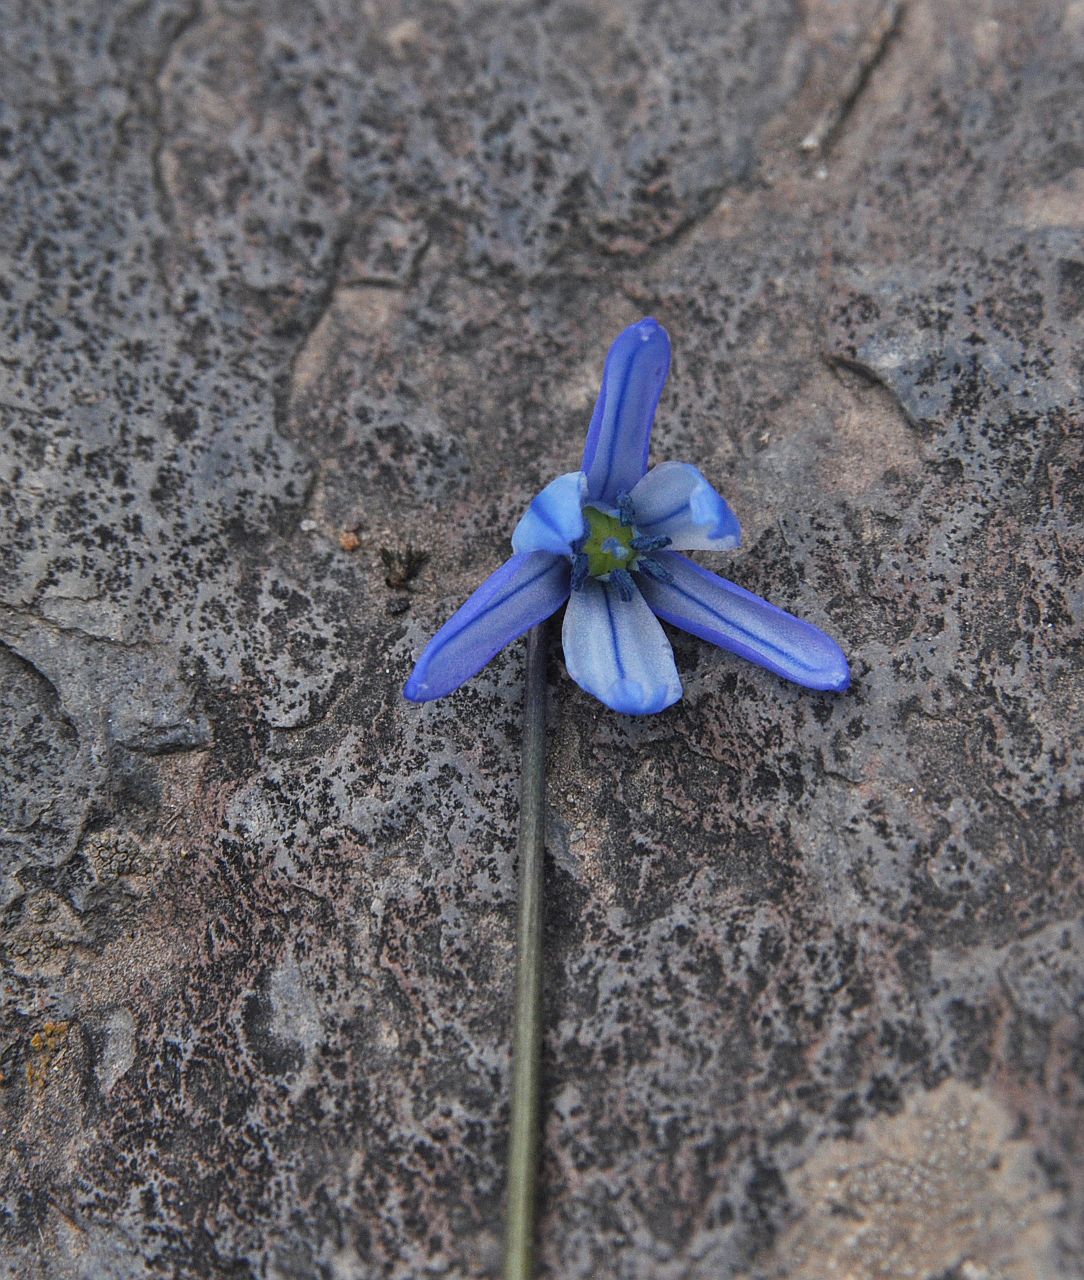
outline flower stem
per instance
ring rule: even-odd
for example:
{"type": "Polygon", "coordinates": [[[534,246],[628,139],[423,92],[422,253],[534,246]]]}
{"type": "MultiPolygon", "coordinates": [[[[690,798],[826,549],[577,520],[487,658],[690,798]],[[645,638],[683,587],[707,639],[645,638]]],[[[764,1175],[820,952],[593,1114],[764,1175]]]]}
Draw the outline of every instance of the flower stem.
{"type": "Polygon", "coordinates": [[[503,1280],[530,1280],[534,1273],[535,1200],[539,1150],[539,1088],[542,1027],[541,1008],[542,962],[542,901],[544,828],[546,669],[549,628],[545,622],[530,630],[527,647],[520,795],[517,946],[510,1132],[503,1280]]]}

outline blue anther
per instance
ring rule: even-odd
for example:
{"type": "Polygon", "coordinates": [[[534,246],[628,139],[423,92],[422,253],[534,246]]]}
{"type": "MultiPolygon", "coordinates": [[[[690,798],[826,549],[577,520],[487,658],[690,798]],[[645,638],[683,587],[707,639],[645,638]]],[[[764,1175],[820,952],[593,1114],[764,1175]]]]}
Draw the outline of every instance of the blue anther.
{"type": "Polygon", "coordinates": [[[621,560],[627,559],[629,555],[629,548],[616,538],[611,536],[603,540],[601,544],[601,550],[606,552],[614,558],[621,560]]]}
{"type": "Polygon", "coordinates": [[[574,556],[571,573],[571,591],[577,591],[581,589],[588,572],[589,561],[585,554],[578,553],[574,556]]]}
{"type": "Polygon", "coordinates": [[[626,527],[633,526],[635,515],[631,498],[627,492],[622,492],[617,495],[617,506],[619,514],[620,523],[626,527]]]}
{"type": "Polygon", "coordinates": [[[637,571],[644,572],[650,577],[664,583],[672,583],[673,575],[669,569],[659,561],[650,557],[641,556],[638,560],[636,566],[637,571]]]}
{"type": "Polygon", "coordinates": [[[629,572],[623,569],[615,569],[610,572],[608,581],[616,590],[622,602],[630,602],[636,592],[635,584],[629,572]]]}
{"type": "Polygon", "coordinates": [[[638,535],[631,539],[630,545],[633,550],[640,552],[649,552],[669,546],[672,540],[667,535],[638,535]]]}

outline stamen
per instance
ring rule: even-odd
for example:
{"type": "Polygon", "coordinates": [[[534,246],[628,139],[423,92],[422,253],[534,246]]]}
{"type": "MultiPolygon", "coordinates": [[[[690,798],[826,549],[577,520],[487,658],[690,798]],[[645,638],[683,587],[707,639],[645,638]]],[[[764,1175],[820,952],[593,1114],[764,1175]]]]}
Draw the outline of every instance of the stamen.
{"type": "Polygon", "coordinates": [[[650,557],[641,556],[638,560],[636,566],[637,571],[644,572],[650,577],[665,584],[673,582],[673,574],[666,566],[659,561],[650,557]]]}
{"type": "Polygon", "coordinates": [[[621,525],[627,527],[634,525],[635,515],[633,505],[630,497],[627,492],[622,492],[617,495],[617,506],[621,525]]]}
{"type": "Polygon", "coordinates": [[[614,586],[621,600],[626,603],[632,600],[636,592],[635,584],[629,572],[624,569],[615,569],[610,572],[608,580],[610,584],[614,586]]]}
{"type": "Polygon", "coordinates": [[[641,535],[634,536],[631,540],[630,545],[633,550],[641,552],[649,552],[669,546],[672,540],[668,535],[641,535]]]}
{"type": "Polygon", "coordinates": [[[571,591],[580,591],[588,572],[589,563],[587,555],[578,553],[574,556],[571,573],[571,591]]]}
{"type": "Polygon", "coordinates": [[[629,547],[623,544],[616,537],[608,537],[601,544],[601,549],[620,561],[628,558],[629,554],[629,547]]]}

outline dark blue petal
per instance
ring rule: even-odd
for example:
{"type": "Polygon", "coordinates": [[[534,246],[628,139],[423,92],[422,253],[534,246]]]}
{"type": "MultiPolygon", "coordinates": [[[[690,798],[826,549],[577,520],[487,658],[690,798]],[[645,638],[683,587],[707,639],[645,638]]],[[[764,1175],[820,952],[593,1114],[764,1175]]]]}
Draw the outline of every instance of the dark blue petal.
{"type": "Polygon", "coordinates": [[[436,634],[423,652],[403,692],[411,701],[424,702],[447,695],[485,666],[502,647],[554,613],[569,595],[570,564],[566,558],[544,551],[516,554],[487,579],[436,634]]]}
{"type": "Polygon", "coordinates": [[[616,711],[632,715],[654,714],[680,699],[682,688],[668,639],[638,590],[629,601],[623,601],[612,584],[590,577],[570,599],[563,626],[564,657],[569,675],[585,690],[616,711]]]}
{"type": "Polygon", "coordinates": [[[547,551],[568,556],[572,554],[572,545],[583,538],[586,532],[586,524],[582,508],[587,495],[586,479],[582,471],[563,474],[549,483],[533,500],[513,532],[512,545],[515,552],[547,551]]]}
{"type": "Polygon", "coordinates": [[[587,437],[582,468],[587,475],[590,498],[615,507],[619,493],[631,490],[646,470],[650,434],[656,407],[668,374],[670,358],[670,342],[665,330],[653,319],[646,318],[624,330],[614,342],[607,357],[602,384],[587,437]]]}
{"type": "Polygon", "coordinates": [[[655,556],[674,576],[670,584],[641,577],[639,585],[649,606],[664,620],[739,655],[786,678],[813,689],[844,691],[851,681],[846,658],[835,641],[814,626],[795,617],[738,586],[711,573],[674,552],[662,551],[655,556]]]}

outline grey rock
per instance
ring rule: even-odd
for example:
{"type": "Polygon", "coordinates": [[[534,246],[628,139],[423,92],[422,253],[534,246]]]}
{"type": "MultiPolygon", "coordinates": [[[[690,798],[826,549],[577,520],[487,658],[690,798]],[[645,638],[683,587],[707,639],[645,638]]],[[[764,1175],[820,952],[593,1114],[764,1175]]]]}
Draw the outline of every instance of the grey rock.
{"type": "Polygon", "coordinates": [[[595,704],[550,663],[541,1276],[670,1280],[805,1276],[1076,1277],[1083,1252],[1081,895],[1084,276],[1084,21],[1079,4],[752,0],[747,5],[192,3],[10,5],[0,35],[0,705],[7,745],[0,757],[0,1274],[18,1279],[487,1277],[498,1270],[508,1096],[521,646],[513,645],[449,700],[411,707],[399,690],[426,638],[506,554],[509,531],[538,486],[577,463],[608,341],[638,315],[656,314],[675,340],[653,451],[700,465],[743,519],[744,549],[713,568],[833,632],[851,657],[855,684],[843,697],[803,692],[682,634],[673,637],[686,697],[659,718],[628,721],[595,704]]]}

